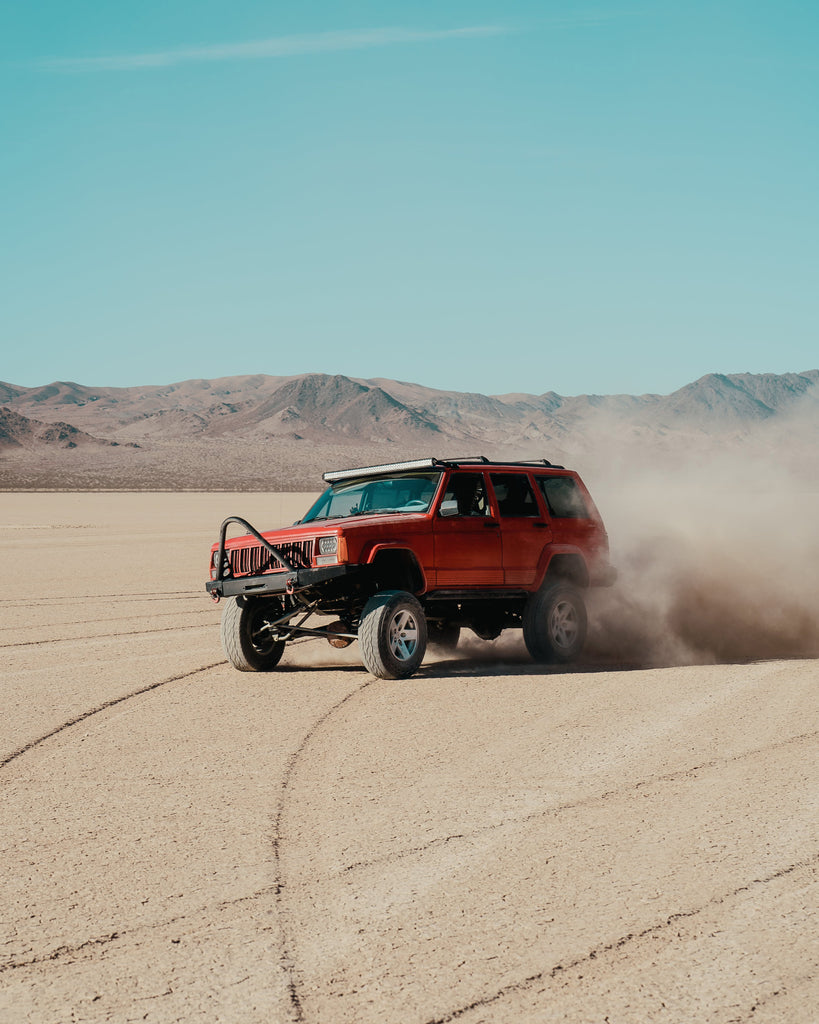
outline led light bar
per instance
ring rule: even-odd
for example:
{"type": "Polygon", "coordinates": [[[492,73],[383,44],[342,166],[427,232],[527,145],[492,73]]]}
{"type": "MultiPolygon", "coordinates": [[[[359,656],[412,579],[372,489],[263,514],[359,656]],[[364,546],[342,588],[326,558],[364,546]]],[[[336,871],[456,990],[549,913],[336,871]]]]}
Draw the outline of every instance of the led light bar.
{"type": "Polygon", "coordinates": [[[333,483],[343,480],[382,475],[389,473],[417,470],[427,470],[437,468],[443,468],[443,463],[439,460],[431,458],[419,460],[337,471],[325,472],[322,477],[326,483],[333,483]]]}

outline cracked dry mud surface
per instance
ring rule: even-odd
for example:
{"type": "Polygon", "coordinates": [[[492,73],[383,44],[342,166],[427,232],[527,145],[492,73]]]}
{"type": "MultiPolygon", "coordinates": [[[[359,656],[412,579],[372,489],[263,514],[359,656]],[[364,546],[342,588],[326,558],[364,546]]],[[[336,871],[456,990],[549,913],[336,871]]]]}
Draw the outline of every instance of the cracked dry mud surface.
{"type": "Polygon", "coordinates": [[[0,851],[0,1020],[9,1024],[107,1021],[377,1024],[542,1022],[814,1024],[819,1004],[816,661],[628,670],[589,665],[568,673],[538,669],[512,649],[505,664],[463,647],[447,661],[428,658],[418,676],[403,682],[375,681],[361,669],[355,647],[339,653],[320,641],[292,646],[274,674],[236,673],[225,664],[218,641],[219,612],[202,592],[208,548],[224,515],[236,512],[270,527],[295,519],[307,501],[297,496],[162,494],[4,494],[0,514],[0,545],[8,583],[0,601],[0,851]]]}

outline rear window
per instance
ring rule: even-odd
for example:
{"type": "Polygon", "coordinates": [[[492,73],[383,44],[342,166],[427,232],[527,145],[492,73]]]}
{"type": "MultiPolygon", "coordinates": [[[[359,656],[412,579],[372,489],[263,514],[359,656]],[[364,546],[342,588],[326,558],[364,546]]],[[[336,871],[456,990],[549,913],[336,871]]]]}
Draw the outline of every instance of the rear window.
{"type": "Polygon", "coordinates": [[[538,484],[546,501],[551,515],[556,518],[575,518],[584,519],[589,518],[589,512],[583,496],[573,477],[559,476],[537,477],[538,484]]]}

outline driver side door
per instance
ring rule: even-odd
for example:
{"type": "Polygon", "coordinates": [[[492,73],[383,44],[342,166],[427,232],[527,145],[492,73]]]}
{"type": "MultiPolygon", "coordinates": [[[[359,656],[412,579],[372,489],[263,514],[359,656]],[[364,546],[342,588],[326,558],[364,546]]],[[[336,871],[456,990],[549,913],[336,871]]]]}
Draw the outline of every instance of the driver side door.
{"type": "Polygon", "coordinates": [[[471,472],[453,472],[449,479],[436,508],[433,523],[434,559],[436,570],[435,587],[450,589],[490,588],[503,585],[503,569],[501,535],[498,520],[493,516],[488,497],[487,483],[483,473],[471,472]]]}

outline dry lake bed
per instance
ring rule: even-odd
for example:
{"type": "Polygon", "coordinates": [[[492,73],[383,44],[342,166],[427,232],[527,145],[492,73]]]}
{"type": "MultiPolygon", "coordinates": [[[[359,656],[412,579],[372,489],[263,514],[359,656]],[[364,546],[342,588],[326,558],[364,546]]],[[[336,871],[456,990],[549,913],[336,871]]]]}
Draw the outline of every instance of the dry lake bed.
{"type": "Polygon", "coordinates": [[[0,548],[5,584],[0,602],[0,850],[0,1018],[4,1024],[125,1021],[255,1024],[513,1024],[560,1021],[575,1024],[814,1024],[819,1019],[817,727],[818,660],[653,668],[587,664],[569,672],[534,667],[513,642],[498,653],[467,642],[447,660],[428,658],[418,675],[404,682],[375,680],[360,667],[355,646],[339,652],[320,640],[294,645],[273,674],[238,673],[226,664],[219,642],[219,610],[203,592],[209,548],[225,515],[238,514],[265,528],[292,522],[308,504],[304,495],[4,493],[0,497],[0,548]]]}

